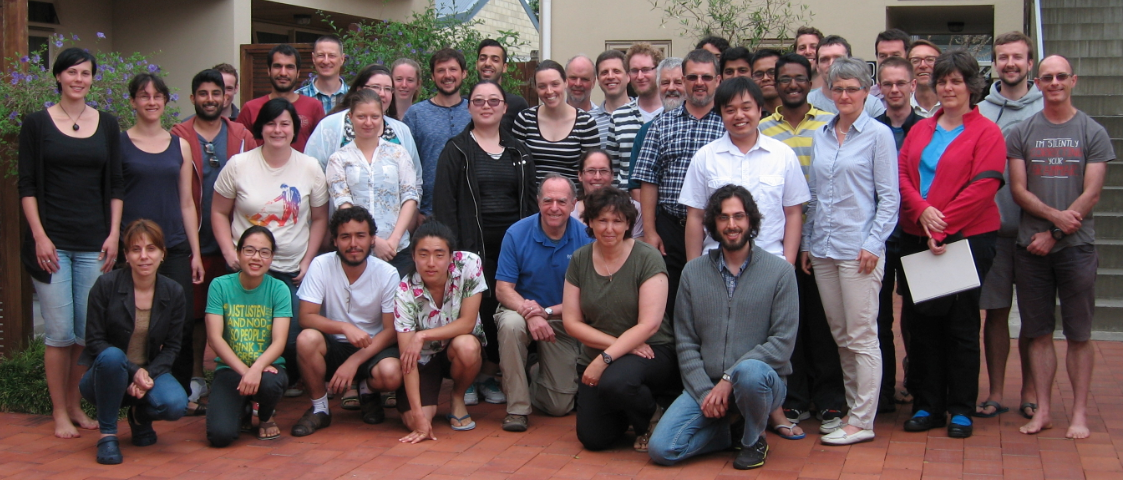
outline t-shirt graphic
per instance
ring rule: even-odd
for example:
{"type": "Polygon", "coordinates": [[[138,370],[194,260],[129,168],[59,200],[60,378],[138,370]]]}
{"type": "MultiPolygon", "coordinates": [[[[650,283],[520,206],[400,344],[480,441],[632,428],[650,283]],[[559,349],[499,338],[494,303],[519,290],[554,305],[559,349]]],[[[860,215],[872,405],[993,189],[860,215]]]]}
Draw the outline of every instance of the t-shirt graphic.
{"type": "Polygon", "coordinates": [[[279,196],[268,202],[262,208],[260,212],[246,218],[255,225],[269,227],[275,222],[276,226],[280,227],[288,225],[290,221],[296,226],[299,218],[301,196],[299,190],[296,186],[292,186],[282,183],[280,187],[281,192],[279,196]],[[281,201],[283,209],[280,218],[274,213],[267,213],[268,210],[273,210],[276,208],[271,206],[281,201]]]}

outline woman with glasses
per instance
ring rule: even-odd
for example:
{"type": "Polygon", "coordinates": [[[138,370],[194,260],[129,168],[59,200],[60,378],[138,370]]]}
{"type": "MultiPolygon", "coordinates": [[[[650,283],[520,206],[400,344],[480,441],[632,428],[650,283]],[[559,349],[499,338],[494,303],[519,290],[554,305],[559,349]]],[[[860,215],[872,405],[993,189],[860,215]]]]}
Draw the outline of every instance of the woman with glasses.
{"type": "Polygon", "coordinates": [[[274,411],[288,383],[285,360],[282,356],[294,312],[287,285],[269,274],[278,247],[275,238],[269,228],[254,225],[242,232],[234,250],[238,264],[238,272],[217,278],[211,284],[206,311],[206,327],[208,343],[217,356],[206,421],[206,436],[212,446],[222,448],[236,440],[240,431],[253,431],[251,402],[257,402],[258,428],[257,437],[260,441],[279,438],[280,430],[273,418],[274,411]]]}
{"type": "Polygon", "coordinates": [[[832,431],[821,429],[821,442],[830,445],[845,445],[874,440],[873,430],[882,373],[877,324],[882,275],[884,271],[885,243],[897,223],[899,196],[896,167],[896,146],[891,130],[866,113],[864,107],[872,82],[864,60],[845,57],[834,60],[828,72],[826,84],[840,113],[814,134],[812,163],[808,182],[811,196],[803,229],[800,260],[802,270],[810,276],[812,268],[831,333],[838,346],[849,413],[843,419],[840,427],[832,431]]]}
{"type": "Polygon", "coordinates": [[[420,96],[420,82],[421,68],[417,62],[409,58],[398,58],[391,66],[394,88],[394,95],[392,106],[388,108],[388,115],[398,120],[402,120],[410,106],[418,101],[420,96]]]}
{"type": "Polygon", "coordinates": [[[541,182],[547,173],[558,173],[577,183],[579,169],[578,160],[583,152],[601,146],[600,138],[595,120],[587,113],[579,110],[565,102],[566,75],[562,66],[550,59],[539,64],[534,75],[534,83],[542,105],[525,109],[517,115],[512,130],[516,138],[525,143],[535,160],[537,182],[541,182]]]}
{"type": "MultiPolygon", "coordinates": [[[[612,185],[613,179],[613,174],[608,153],[604,149],[594,148],[584,152],[578,159],[579,169],[578,176],[584,197],[596,191],[612,185]]],[[[642,240],[644,234],[641,205],[636,199],[631,200],[638,212],[635,224],[632,230],[632,238],[642,240]]],[[[577,200],[572,216],[583,222],[584,200],[577,200]]]]}
{"type": "MultiPolygon", "coordinates": [[[[185,302],[189,307],[193,306],[193,285],[202,283],[204,276],[198,233],[198,223],[191,188],[194,172],[190,148],[187,142],[163,129],[161,122],[170,93],[163,80],[158,76],[141,72],[129,82],[129,101],[136,113],[136,124],[121,135],[122,171],[125,184],[125,198],[121,224],[127,225],[138,219],[144,218],[154,220],[163,233],[166,252],[158,272],[178,283],[182,289],[185,302]]],[[[190,391],[194,364],[193,349],[194,316],[191,307],[183,311],[183,343],[171,372],[186,391],[190,391]]],[[[204,415],[207,407],[191,400],[187,406],[187,415],[204,415]]]]}
{"type": "MultiPolygon", "coordinates": [[[[456,249],[474,253],[481,258],[489,292],[482,299],[480,311],[486,336],[486,361],[483,373],[491,375],[498,370],[499,351],[494,316],[499,303],[493,294],[502,240],[508,228],[517,221],[538,212],[535,160],[525,145],[500,126],[506,107],[504,89],[495,81],[485,80],[474,86],[468,97],[471,120],[462,133],[449,140],[438,159],[436,177],[433,210],[435,219],[451,228],[456,249]]],[[[481,384],[488,391],[501,392],[495,378],[487,378],[481,384]]],[[[477,392],[470,391],[469,396],[479,397],[477,392]]]]}
{"type": "MultiPolygon", "coordinates": [[[[979,279],[985,278],[993,261],[1000,217],[995,200],[1007,159],[1004,137],[996,124],[980,114],[975,106],[982,98],[986,84],[976,60],[965,51],[957,50],[941,54],[933,65],[930,86],[939,96],[941,107],[933,117],[922,120],[912,127],[901,148],[899,158],[901,249],[902,256],[927,250],[936,255],[944,254],[949,243],[966,240],[969,245],[979,279]]],[[[980,289],[976,288],[917,304],[912,300],[907,271],[902,280],[902,316],[907,318],[910,331],[909,372],[910,390],[914,396],[913,417],[904,424],[905,430],[917,432],[947,426],[948,437],[965,438],[973,434],[972,415],[976,410],[980,364],[980,289]]]]}
{"type": "Polygon", "coordinates": [[[58,103],[23,117],[19,135],[18,182],[20,200],[29,228],[21,243],[21,260],[31,277],[41,305],[45,328],[45,371],[55,425],[54,434],[60,438],[75,438],[80,436],[76,427],[93,430],[99,425],[82,411],[78,386],[85,369],[76,365],[85,343],[88,293],[101,273],[110,271],[116,261],[124,192],[119,148],[120,134],[118,119],[87,105],[86,99],[97,72],[96,58],[81,48],[69,48],[58,54],[52,69],[60,96],[58,103]]]}

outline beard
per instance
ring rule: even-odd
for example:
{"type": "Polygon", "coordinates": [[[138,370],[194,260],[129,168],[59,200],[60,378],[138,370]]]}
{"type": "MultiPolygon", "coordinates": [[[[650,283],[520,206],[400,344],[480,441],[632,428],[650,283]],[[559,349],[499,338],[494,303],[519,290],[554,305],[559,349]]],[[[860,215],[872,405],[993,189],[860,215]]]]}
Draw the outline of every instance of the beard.
{"type": "Polygon", "coordinates": [[[460,89],[460,84],[456,85],[453,89],[446,91],[439,82],[437,83],[436,88],[442,95],[450,96],[458,93],[460,89]]]}
{"type": "Polygon", "coordinates": [[[696,107],[705,107],[712,104],[714,98],[714,94],[710,93],[700,99],[692,95],[689,98],[690,104],[696,107]]]}
{"type": "Polygon", "coordinates": [[[296,82],[292,81],[285,87],[280,86],[274,78],[270,77],[270,83],[274,91],[281,93],[287,93],[293,91],[296,87],[296,82]]]}
{"type": "Polygon", "coordinates": [[[1014,82],[1007,82],[1004,76],[1000,72],[999,78],[1002,85],[1007,86],[1013,87],[1018,85],[1025,81],[1028,75],[1028,72],[1023,72],[1014,82]]]}
{"type": "Polygon", "coordinates": [[[587,91],[585,95],[576,95],[567,91],[567,103],[571,104],[584,104],[590,97],[587,91]]]}
{"type": "Polygon", "coordinates": [[[337,256],[340,258],[341,262],[351,267],[356,267],[364,264],[369,256],[371,252],[371,248],[367,248],[364,252],[364,255],[357,261],[353,261],[349,260],[347,256],[344,252],[337,249],[337,256]]]}
{"type": "Polygon", "coordinates": [[[214,114],[212,115],[207,114],[203,108],[199,105],[195,105],[194,108],[196,117],[197,117],[205,121],[213,121],[218,119],[221,115],[223,111],[223,106],[221,105],[216,109],[214,114]]]}
{"type": "Polygon", "coordinates": [[[721,235],[719,243],[721,248],[725,251],[735,251],[740,250],[746,246],[750,239],[745,233],[744,231],[739,232],[741,235],[738,241],[730,243],[726,238],[723,230],[723,235],[721,235]]]}
{"type": "Polygon", "coordinates": [[[667,96],[663,97],[662,102],[665,111],[673,110],[683,105],[684,101],[681,95],[677,97],[673,97],[667,96]]]}

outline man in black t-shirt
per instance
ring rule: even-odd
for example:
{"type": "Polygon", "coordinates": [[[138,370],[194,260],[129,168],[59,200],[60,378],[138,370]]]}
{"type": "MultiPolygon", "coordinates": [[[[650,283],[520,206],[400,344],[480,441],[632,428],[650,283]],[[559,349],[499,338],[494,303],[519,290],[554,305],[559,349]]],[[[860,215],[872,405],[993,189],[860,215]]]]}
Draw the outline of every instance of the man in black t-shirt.
{"type": "MultiPolygon", "coordinates": [[[[498,41],[489,38],[482,40],[478,48],[476,65],[480,80],[489,80],[502,84],[501,80],[503,75],[507,70],[507,50],[498,41]]],[[[529,107],[528,102],[521,96],[512,92],[505,92],[505,98],[507,109],[500,126],[509,132],[519,112],[529,107]]]]}

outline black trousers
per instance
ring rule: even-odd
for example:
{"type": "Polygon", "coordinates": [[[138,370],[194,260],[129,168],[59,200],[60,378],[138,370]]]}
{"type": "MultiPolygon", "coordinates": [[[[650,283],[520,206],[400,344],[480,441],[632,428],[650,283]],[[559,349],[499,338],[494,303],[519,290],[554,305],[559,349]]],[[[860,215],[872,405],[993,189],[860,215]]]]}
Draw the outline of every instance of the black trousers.
{"type": "MultiPolygon", "coordinates": [[[[979,308],[980,288],[955,294],[945,313],[934,315],[916,308],[908,288],[907,275],[901,277],[903,301],[902,316],[907,316],[910,333],[909,388],[914,397],[914,412],[924,410],[938,418],[945,414],[970,416],[975,411],[980,367],[980,354],[979,335],[981,323],[979,308]]],[[[992,232],[968,237],[976,269],[980,278],[985,278],[994,258],[996,233],[992,232]]],[[[902,256],[928,249],[925,238],[903,234],[901,245],[902,256]]]]}
{"type": "Polygon", "coordinates": [[[662,207],[659,207],[656,216],[656,231],[662,240],[666,255],[663,257],[668,271],[668,295],[666,311],[673,319],[675,301],[677,297],[678,287],[681,274],[686,262],[685,249],[685,220],[681,220],[665,211],[662,207]]]}
{"type": "Polygon", "coordinates": [[[185,307],[181,347],[172,365],[171,370],[172,375],[180,384],[186,392],[190,393],[190,380],[192,376],[194,363],[193,346],[193,336],[195,323],[194,308],[194,286],[192,282],[191,261],[191,253],[189,243],[185,241],[179,244],[168,248],[163,264],[158,269],[159,274],[169,277],[182,287],[184,295],[185,307]]]}
{"type": "Polygon", "coordinates": [[[208,440],[212,446],[221,448],[227,446],[237,439],[248,402],[255,401],[259,404],[258,409],[259,419],[271,419],[276,407],[288,385],[286,370],[278,367],[278,374],[263,373],[257,393],[251,396],[243,396],[236,390],[243,377],[231,369],[225,368],[216,370],[211,389],[206,417],[206,432],[208,440]]]}
{"type": "Polygon", "coordinates": [[[787,396],[783,405],[785,409],[811,410],[812,403],[819,410],[845,410],[846,404],[842,370],[837,345],[830,330],[814,276],[804,273],[801,268],[795,268],[799,293],[799,324],[791,361],[793,371],[787,378],[787,396]]]}
{"type": "MultiPolygon", "coordinates": [[[[576,403],[577,418],[576,430],[579,441],[589,450],[601,450],[612,447],[624,434],[630,424],[638,436],[646,433],[657,404],[667,407],[683,391],[677,361],[677,355],[673,344],[652,346],[655,355],[653,359],[646,359],[630,354],[615,360],[606,368],[595,388],[579,382],[576,403]]],[[[586,366],[578,366],[579,375],[583,375],[586,366]]],[[[599,357],[591,360],[597,362],[602,361],[599,357]]]]}
{"type": "MultiPolygon", "coordinates": [[[[886,244],[884,271],[881,290],[879,295],[878,334],[882,358],[882,373],[881,398],[891,402],[895,389],[897,358],[893,330],[894,318],[893,297],[896,279],[900,265],[900,248],[898,239],[893,239],[886,244]]],[[[902,333],[907,346],[909,336],[903,332],[905,323],[902,317],[902,333]]],[[[905,352],[906,356],[909,348],[906,346],[905,352]]]]}

